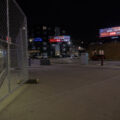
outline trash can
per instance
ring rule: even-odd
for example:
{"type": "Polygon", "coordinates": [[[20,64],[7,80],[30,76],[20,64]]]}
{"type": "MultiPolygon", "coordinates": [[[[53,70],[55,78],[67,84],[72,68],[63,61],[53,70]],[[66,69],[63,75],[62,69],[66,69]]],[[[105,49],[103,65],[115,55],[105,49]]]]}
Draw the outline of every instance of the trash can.
{"type": "Polygon", "coordinates": [[[81,53],[80,60],[81,64],[87,65],[88,63],[88,53],[81,53]]]}

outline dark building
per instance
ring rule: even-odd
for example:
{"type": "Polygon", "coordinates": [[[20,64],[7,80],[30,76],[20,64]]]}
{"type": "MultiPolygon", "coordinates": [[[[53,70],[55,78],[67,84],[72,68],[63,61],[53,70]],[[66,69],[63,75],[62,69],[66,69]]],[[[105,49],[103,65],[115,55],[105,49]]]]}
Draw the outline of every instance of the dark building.
{"type": "Polygon", "coordinates": [[[54,43],[50,42],[51,37],[52,38],[54,38],[54,36],[60,36],[67,35],[67,33],[65,29],[63,28],[53,26],[49,26],[45,25],[43,26],[33,26],[31,30],[30,28],[29,34],[29,38],[33,38],[30,40],[29,41],[29,50],[40,50],[38,51],[40,52],[35,55],[50,56],[55,56],[56,53],[57,55],[56,51],[55,53],[56,49],[58,53],[59,50],[62,54],[66,54],[67,53],[68,45],[66,42],[61,42],[63,43],[58,44],[58,42],[52,42],[54,43]]]}

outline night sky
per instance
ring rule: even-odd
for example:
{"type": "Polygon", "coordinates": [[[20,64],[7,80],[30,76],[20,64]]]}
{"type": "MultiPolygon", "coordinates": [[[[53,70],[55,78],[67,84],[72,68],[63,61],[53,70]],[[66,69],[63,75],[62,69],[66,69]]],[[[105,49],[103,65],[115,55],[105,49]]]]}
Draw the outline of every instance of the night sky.
{"type": "Polygon", "coordinates": [[[114,3],[113,0],[110,4],[110,1],[105,3],[106,2],[101,3],[101,1],[91,2],[76,2],[75,0],[71,1],[67,1],[50,0],[49,2],[45,0],[16,0],[19,4],[25,13],[28,19],[28,27],[30,30],[32,26],[35,25],[43,25],[45,24],[53,26],[62,26],[66,28],[66,29],[72,36],[74,38],[77,40],[80,40],[89,42],[96,41],[98,38],[98,32],[99,28],[109,27],[116,26],[120,26],[120,6],[118,3],[114,3]]]}

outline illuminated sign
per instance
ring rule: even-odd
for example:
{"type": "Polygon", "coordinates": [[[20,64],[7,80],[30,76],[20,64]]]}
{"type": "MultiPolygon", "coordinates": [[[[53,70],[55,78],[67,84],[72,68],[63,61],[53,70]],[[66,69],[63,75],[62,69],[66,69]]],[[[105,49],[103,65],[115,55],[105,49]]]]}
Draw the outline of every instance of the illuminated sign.
{"type": "Polygon", "coordinates": [[[70,40],[70,36],[56,36],[53,38],[58,39],[59,39],[63,42],[69,42],[70,40]]]}
{"type": "Polygon", "coordinates": [[[61,42],[61,40],[59,39],[50,39],[50,42],[61,42]]]}
{"type": "Polygon", "coordinates": [[[120,27],[110,27],[112,28],[100,29],[99,33],[100,35],[100,37],[107,37],[120,36],[120,27]]]}
{"type": "Polygon", "coordinates": [[[50,39],[50,42],[70,42],[70,36],[54,36],[53,39],[50,39]]]}
{"type": "Polygon", "coordinates": [[[43,41],[42,38],[36,38],[32,41],[37,42],[42,42],[43,41]]]}

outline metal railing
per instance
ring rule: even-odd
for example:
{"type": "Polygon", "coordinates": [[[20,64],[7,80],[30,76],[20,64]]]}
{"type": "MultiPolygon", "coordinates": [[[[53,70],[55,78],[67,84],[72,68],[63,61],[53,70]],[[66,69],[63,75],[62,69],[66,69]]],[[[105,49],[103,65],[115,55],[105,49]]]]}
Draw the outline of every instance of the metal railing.
{"type": "Polygon", "coordinates": [[[13,91],[19,86],[25,82],[28,78],[28,72],[27,68],[28,64],[27,45],[27,21],[26,17],[24,13],[15,0],[0,0],[0,100],[11,93],[11,91],[13,91]]]}

